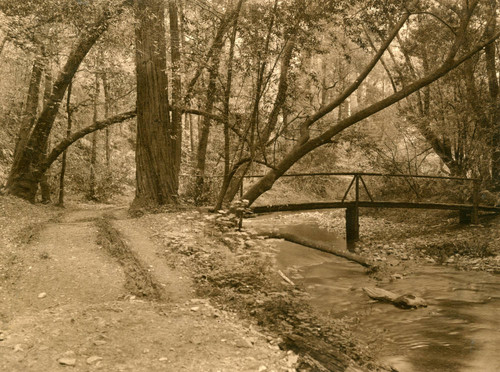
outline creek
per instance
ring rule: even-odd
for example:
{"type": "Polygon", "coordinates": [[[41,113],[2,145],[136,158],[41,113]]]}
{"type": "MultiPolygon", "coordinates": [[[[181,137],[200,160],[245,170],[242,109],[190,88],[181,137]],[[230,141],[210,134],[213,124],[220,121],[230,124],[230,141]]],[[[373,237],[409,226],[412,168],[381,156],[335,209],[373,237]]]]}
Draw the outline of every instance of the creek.
{"type": "MultiPolygon", "coordinates": [[[[313,307],[335,318],[349,318],[354,325],[354,336],[372,345],[378,359],[401,372],[500,372],[500,276],[483,272],[458,271],[451,267],[432,265],[407,266],[402,279],[389,280],[378,283],[380,287],[399,294],[412,293],[427,300],[429,307],[412,310],[402,310],[390,304],[373,301],[363,292],[362,287],[378,285],[376,281],[368,276],[363,267],[339,257],[285,241],[276,241],[275,246],[278,250],[277,261],[281,269],[289,272],[292,279],[303,284],[310,294],[313,307]]],[[[287,225],[287,230],[311,239],[330,242],[339,248],[345,248],[345,242],[332,233],[320,228],[313,224],[287,225]]],[[[265,225],[265,216],[258,218],[258,225],[265,225]]]]}

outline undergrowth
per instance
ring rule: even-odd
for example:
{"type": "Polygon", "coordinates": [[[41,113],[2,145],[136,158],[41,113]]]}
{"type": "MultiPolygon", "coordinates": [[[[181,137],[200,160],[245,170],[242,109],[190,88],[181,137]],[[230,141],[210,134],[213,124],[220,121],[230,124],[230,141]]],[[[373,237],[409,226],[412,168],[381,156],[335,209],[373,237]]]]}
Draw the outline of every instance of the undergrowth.
{"type": "MultiPolygon", "coordinates": [[[[352,359],[360,364],[373,366],[367,351],[353,342],[344,321],[323,317],[313,310],[308,301],[308,294],[298,285],[293,286],[284,282],[278,273],[271,255],[262,246],[243,250],[235,248],[229,250],[238,254],[228,254],[216,249],[212,250],[200,245],[192,246],[188,249],[180,249],[178,244],[170,247],[175,249],[169,251],[167,259],[171,262],[177,260],[171,256],[181,255],[189,257],[187,261],[192,268],[197,295],[201,297],[208,297],[222,309],[235,311],[244,317],[249,318],[281,339],[284,348],[291,348],[302,356],[325,352],[329,355],[324,357],[323,365],[337,364],[346,367],[352,359]]],[[[221,234],[213,244],[220,246],[222,239],[227,246],[227,237],[221,234]]],[[[302,368],[310,368],[312,362],[306,358],[302,360],[302,368]]],[[[178,257],[177,261],[183,259],[178,257]]]]}

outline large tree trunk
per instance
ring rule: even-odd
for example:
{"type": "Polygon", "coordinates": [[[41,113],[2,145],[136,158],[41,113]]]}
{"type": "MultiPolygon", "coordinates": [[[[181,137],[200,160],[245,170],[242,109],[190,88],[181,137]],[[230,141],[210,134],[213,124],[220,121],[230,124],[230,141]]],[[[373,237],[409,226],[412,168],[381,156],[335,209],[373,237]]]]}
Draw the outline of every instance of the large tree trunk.
{"type": "Polygon", "coordinates": [[[51,96],[37,120],[25,146],[19,155],[18,161],[14,162],[9,174],[6,187],[9,193],[28,200],[34,202],[39,182],[45,170],[41,171],[41,165],[46,160],[43,151],[46,145],[61,102],[69,84],[84,58],[100,36],[107,29],[108,21],[111,16],[110,12],[105,12],[93,26],[88,27],[71,51],[65,65],[54,83],[51,96]]]}
{"type": "Polygon", "coordinates": [[[153,207],[159,205],[174,203],[177,201],[178,185],[178,167],[175,155],[178,140],[176,130],[172,127],[169,116],[168,83],[166,72],[166,47],[164,15],[164,2],[160,0],[134,0],[137,23],[135,32],[136,36],[137,109],[136,173],[136,196],[133,207],[153,207]]]}

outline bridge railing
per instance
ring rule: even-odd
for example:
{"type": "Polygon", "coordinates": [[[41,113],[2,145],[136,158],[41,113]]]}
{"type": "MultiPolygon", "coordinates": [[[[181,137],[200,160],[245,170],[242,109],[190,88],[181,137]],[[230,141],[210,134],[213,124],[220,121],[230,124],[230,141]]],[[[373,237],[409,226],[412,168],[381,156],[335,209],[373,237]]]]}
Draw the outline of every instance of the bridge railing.
{"type": "MultiPolygon", "coordinates": [[[[282,178],[297,177],[341,176],[350,176],[352,178],[342,198],[341,203],[346,203],[346,231],[348,240],[357,240],[359,236],[359,212],[362,190],[368,197],[371,203],[375,203],[374,195],[369,189],[363,177],[374,177],[394,178],[417,179],[442,180],[450,180],[464,182],[472,184],[472,210],[460,209],[460,222],[466,222],[470,221],[474,224],[478,224],[479,196],[479,190],[480,184],[479,180],[475,178],[440,176],[417,175],[399,174],[384,173],[364,172],[317,172],[315,173],[291,173],[281,176],[282,178]],[[347,202],[347,197],[354,188],[354,200],[347,202]]],[[[248,179],[255,178],[260,178],[264,175],[249,175],[244,177],[248,179]]],[[[414,207],[415,203],[407,203],[409,208],[414,207]]],[[[405,203],[398,203],[403,208],[405,203]]],[[[243,182],[240,189],[243,193],[243,182]]]]}

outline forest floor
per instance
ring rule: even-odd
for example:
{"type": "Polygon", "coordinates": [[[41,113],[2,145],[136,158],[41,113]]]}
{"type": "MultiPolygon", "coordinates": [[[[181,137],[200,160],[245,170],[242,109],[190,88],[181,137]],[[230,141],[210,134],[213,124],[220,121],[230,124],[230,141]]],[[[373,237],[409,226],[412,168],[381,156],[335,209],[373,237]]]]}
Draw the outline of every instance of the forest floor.
{"type": "MultiPolygon", "coordinates": [[[[289,285],[275,267],[273,243],[249,231],[238,232],[226,227],[229,219],[223,215],[210,215],[194,209],[181,210],[129,218],[126,206],[74,203],[64,209],[30,204],[12,197],[0,196],[0,371],[94,371],[270,371],[321,370],[318,360],[334,371],[392,370],[375,362],[361,340],[352,339],[347,324],[337,321],[321,319],[307,306],[307,294],[298,286],[289,285]],[[316,355],[313,349],[303,350],[304,337],[317,347],[332,351],[331,355],[316,355]]],[[[500,257],[500,222],[498,218],[489,220],[481,227],[457,227],[448,220],[437,219],[433,227],[422,228],[422,217],[401,222],[401,215],[375,215],[362,217],[362,241],[356,249],[390,268],[396,261],[406,263],[432,260],[464,269],[499,271],[500,257]],[[390,233],[382,229],[390,224],[390,233]]],[[[337,230],[341,217],[304,213],[304,219],[312,218],[326,227],[337,230]]],[[[286,214],[276,218],[287,220],[286,214]]]]}

